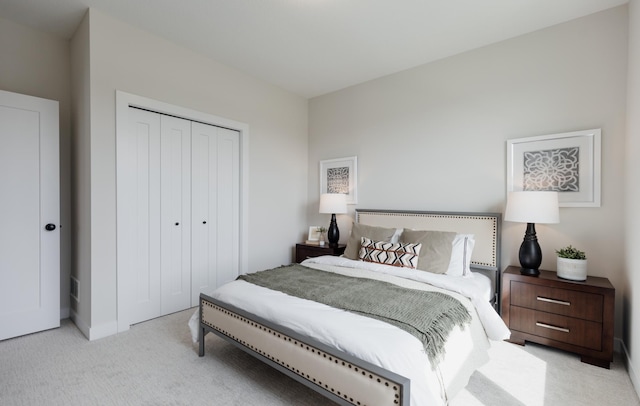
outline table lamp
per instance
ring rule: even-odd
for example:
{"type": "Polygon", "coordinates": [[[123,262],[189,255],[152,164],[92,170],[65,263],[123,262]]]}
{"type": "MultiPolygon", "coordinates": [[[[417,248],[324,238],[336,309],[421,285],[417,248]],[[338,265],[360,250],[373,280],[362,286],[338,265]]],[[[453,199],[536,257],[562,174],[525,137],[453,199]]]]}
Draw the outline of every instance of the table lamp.
{"type": "Polygon", "coordinates": [[[330,225],[327,232],[327,236],[330,247],[335,247],[338,245],[339,237],[339,231],[336,220],[336,214],[340,214],[347,213],[346,195],[341,193],[325,193],[320,196],[319,212],[325,214],[331,214],[331,218],[330,225]]]}
{"type": "Polygon", "coordinates": [[[519,252],[519,259],[521,266],[521,274],[533,276],[538,276],[540,273],[538,269],[542,261],[542,253],[537,238],[535,228],[535,223],[546,224],[559,223],[559,216],[558,193],[550,191],[519,191],[515,192],[509,192],[505,212],[504,221],[527,223],[526,231],[519,252]]]}

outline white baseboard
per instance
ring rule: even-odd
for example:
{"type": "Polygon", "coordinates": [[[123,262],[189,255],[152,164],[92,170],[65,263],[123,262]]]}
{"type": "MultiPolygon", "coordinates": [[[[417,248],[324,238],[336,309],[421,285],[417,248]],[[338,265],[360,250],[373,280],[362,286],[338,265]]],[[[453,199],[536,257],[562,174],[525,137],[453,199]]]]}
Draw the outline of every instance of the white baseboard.
{"type": "Polygon", "coordinates": [[[99,326],[89,326],[82,321],[78,316],[76,312],[72,310],[70,318],[76,325],[83,334],[91,341],[100,339],[109,336],[114,335],[118,333],[116,321],[105,323],[99,326]]]}
{"type": "Polygon", "coordinates": [[[89,339],[90,335],[90,329],[88,325],[87,325],[80,319],[75,311],[71,310],[70,314],[70,318],[82,333],[83,335],[89,339]]]}
{"type": "Polygon", "coordinates": [[[111,322],[105,323],[98,326],[91,326],[90,331],[89,340],[91,341],[114,335],[118,333],[117,325],[117,321],[113,321],[111,322]]]}
{"type": "Polygon", "coordinates": [[[629,358],[629,353],[623,341],[615,338],[614,342],[616,348],[620,347],[620,352],[625,363],[625,366],[633,386],[636,392],[640,397],[640,381],[631,361],[630,356],[629,358]]]}

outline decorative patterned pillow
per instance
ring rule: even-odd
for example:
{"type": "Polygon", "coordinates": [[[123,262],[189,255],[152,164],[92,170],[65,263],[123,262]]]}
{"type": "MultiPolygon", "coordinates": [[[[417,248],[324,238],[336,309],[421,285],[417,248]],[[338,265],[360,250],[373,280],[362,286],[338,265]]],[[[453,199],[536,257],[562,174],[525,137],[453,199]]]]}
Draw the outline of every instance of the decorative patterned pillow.
{"type": "Polygon", "coordinates": [[[394,243],[382,241],[375,241],[362,236],[359,257],[362,261],[371,262],[413,269],[417,267],[419,255],[422,244],[404,243],[394,243]]]}

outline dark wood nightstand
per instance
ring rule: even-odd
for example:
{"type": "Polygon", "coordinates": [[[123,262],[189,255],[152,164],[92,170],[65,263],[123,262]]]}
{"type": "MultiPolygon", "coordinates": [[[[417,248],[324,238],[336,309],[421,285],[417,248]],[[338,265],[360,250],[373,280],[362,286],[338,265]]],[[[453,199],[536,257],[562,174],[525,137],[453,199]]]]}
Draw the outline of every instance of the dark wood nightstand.
{"type": "Polygon", "coordinates": [[[343,254],[346,247],[346,244],[340,244],[336,247],[329,247],[328,243],[323,246],[311,245],[300,243],[296,245],[295,262],[299,263],[303,261],[308,258],[316,257],[326,255],[339,256],[343,254]]]}
{"type": "Polygon", "coordinates": [[[533,342],[580,354],[583,362],[609,369],[613,356],[614,310],[615,290],[608,279],[600,277],[588,277],[586,281],[578,282],[558,278],[555,272],[541,270],[538,277],[520,275],[520,267],[510,266],[503,272],[502,295],[502,318],[511,331],[511,342],[524,345],[525,341],[533,342]]]}

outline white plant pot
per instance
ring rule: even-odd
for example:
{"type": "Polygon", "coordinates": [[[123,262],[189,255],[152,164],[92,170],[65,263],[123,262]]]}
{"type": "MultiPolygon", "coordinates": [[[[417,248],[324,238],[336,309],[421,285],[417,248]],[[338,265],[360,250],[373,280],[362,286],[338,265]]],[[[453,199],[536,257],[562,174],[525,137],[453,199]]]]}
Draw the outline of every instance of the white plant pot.
{"type": "Polygon", "coordinates": [[[565,279],[577,281],[583,281],[587,279],[587,260],[572,259],[557,257],[557,273],[558,277],[565,279]]]}

